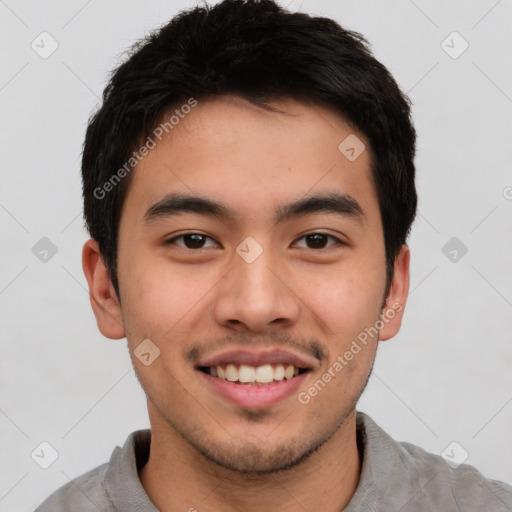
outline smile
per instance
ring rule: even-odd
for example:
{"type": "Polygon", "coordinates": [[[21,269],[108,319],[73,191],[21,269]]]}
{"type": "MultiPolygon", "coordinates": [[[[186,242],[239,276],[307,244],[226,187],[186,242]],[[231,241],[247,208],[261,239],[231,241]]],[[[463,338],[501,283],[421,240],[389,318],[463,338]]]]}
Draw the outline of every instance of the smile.
{"type": "Polygon", "coordinates": [[[253,366],[245,364],[241,364],[227,363],[229,364],[219,365],[208,367],[200,367],[199,370],[219,379],[239,384],[254,385],[266,385],[292,379],[294,377],[307,371],[307,369],[298,367],[292,364],[266,364],[259,366],[253,366]]]}
{"type": "Polygon", "coordinates": [[[226,401],[237,408],[254,409],[262,409],[277,405],[292,395],[298,393],[306,380],[319,366],[319,361],[307,355],[276,349],[259,350],[254,346],[252,349],[238,349],[226,351],[211,356],[198,362],[195,368],[197,374],[202,380],[207,390],[218,400],[226,401]]]}

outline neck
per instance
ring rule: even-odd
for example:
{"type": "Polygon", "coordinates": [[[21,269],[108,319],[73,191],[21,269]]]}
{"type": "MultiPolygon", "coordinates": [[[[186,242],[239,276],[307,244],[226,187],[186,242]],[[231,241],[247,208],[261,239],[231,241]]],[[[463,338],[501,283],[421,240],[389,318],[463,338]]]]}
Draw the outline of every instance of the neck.
{"type": "Polygon", "coordinates": [[[264,510],[290,512],[309,510],[321,510],[325,512],[339,512],[348,504],[358,485],[361,464],[356,437],[356,414],[354,408],[333,436],[314,453],[298,465],[284,471],[262,475],[242,473],[225,469],[206,459],[189,445],[165,423],[151,422],[152,430],[150,456],[148,462],[139,472],[139,478],[149,497],[158,509],[170,512],[188,510],[204,510],[229,512],[243,510],[249,512],[264,510]]]}

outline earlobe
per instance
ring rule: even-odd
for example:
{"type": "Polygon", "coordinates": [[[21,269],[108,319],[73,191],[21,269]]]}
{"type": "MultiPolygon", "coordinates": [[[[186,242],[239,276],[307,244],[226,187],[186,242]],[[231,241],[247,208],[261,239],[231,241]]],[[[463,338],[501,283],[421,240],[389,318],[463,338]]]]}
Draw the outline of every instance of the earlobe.
{"type": "Polygon", "coordinates": [[[394,274],[386,302],[381,314],[381,318],[383,326],[379,334],[379,340],[384,341],[393,337],[399,332],[409,291],[409,272],[410,252],[408,247],[404,244],[401,249],[395,260],[394,267],[394,274]]]}
{"type": "Polygon", "coordinates": [[[113,339],[119,339],[125,337],[125,332],[122,317],[121,308],[109,275],[100,253],[98,244],[94,239],[89,239],[84,245],[82,253],[82,264],[84,273],[88,283],[91,305],[96,318],[98,327],[104,336],[113,339]]]}

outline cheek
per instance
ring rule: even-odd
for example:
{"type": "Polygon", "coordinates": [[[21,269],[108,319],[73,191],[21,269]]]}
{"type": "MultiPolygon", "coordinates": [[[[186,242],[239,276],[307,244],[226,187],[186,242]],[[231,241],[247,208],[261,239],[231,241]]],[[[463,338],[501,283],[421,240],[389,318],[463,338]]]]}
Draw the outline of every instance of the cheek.
{"type": "Polygon", "coordinates": [[[301,287],[302,291],[299,296],[315,315],[319,317],[326,326],[327,333],[345,342],[349,338],[357,336],[364,328],[375,323],[379,316],[385,280],[381,272],[371,272],[368,266],[362,269],[354,265],[350,267],[346,267],[323,274],[310,275],[301,287]]]}
{"type": "Polygon", "coordinates": [[[211,297],[208,293],[222,275],[199,265],[195,270],[188,266],[173,265],[163,258],[150,258],[141,256],[134,257],[121,270],[124,284],[123,303],[123,311],[127,332],[138,338],[142,337],[153,338],[168,349],[176,344],[169,344],[169,339],[177,337],[191,330],[198,317],[206,318],[208,305],[211,297]]]}
{"type": "Polygon", "coordinates": [[[120,280],[123,284],[123,312],[127,331],[134,335],[148,337],[160,337],[162,333],[171,328],[173,318],[180,314],[184,299],[183,295],[184,291],[178,278],[171,280],[165,274],[165,269],[150,263],[147,258],[133,258],[129,263],[119,268],[119,274],[120,280]]]}

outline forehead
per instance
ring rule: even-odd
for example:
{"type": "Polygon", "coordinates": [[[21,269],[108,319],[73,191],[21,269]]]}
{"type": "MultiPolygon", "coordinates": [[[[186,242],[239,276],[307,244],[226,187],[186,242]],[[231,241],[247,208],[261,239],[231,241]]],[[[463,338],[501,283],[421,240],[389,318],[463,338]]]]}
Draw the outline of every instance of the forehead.
{"type": "Polygon", "coordinates": [[[272,102],[270,106],[280,112],[269,111],[236,96],[226,96],[207,101],[200,101],[186,114],[174,117],[172,128],[168,126],[161,139],[152,137],[156,144],[135,168],[122,213],[141,221],[148,207],[170,192],[175,191],[223,200],[240,213],[239,218],[261,218],[273,203],[278,206],[319,190],[334,191],[356,198],[366,213],[378,215],[376,194],[370,168],[371,163],[369,146],[364,136],[352,128],[339,114],[324,106],[306,104],[290,99],[272,102]]]}

